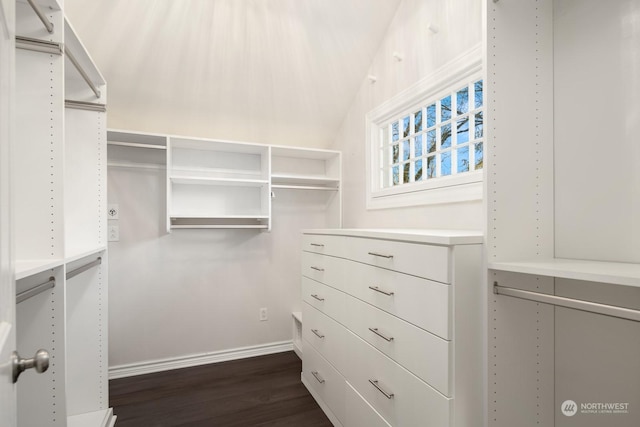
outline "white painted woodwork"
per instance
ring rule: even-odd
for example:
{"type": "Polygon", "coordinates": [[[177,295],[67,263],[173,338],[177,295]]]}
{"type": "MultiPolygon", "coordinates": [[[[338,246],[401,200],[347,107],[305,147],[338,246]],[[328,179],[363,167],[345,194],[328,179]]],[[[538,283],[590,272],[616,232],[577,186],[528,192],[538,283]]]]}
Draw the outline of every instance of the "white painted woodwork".
{"type": "Polygon", "coordinates": [[[305,302],[302,305],[302,311],[304,320],[303,325],[303,341],[311,345],[327,360],[335,367],[338,372],[344,372],[348,368],[347,363],[348,355],[344,350],[349,347],[348,343],[347,330],[335,320],[329,317],[305,302]]]}
{"type": "Polygon", "coordinates": [[[62,267],[37,274],[16,282],[16,292],[21,292],[54,277],[56,281],[55,287],[32,297],[18,304],[16,308],[16,333],[17,339],[16,348],[21,357],[31,358],[40,348],[49,351],[50,360],[49,370],[39,375],[33,369],[23,373],[16,384],[18,407],[18,426],[43,426],[66,427],[67,403],[66,361],[67,341],[65,322],[65,298],[64,271],[62,267]]]}
{"type": "Polygon", "coordinates": [[[340,422],[344,422],[345,414],[348,410],[345,401],[345,389],[347,385],[343,376],[336,368],[321,355],[315,349],[312,345],[303,341],[303,370],[302,375],[306,386],[323,402],[323,406],[327,407],[331,412],[329,418],[337,418],[340,422]]]}
{"type": "MultiPolygon", "coordinates": [[[[107,85],[65,17],[61,4],[55,0],[38,1],[55,32],[49,34],[27,2],[16,2],[16,35],[62,43],[67,51],[60,55],[17,49],[12,66],[16,75],[15,90],[16,98],[15,119],[8,125],[16,130],[10,153],[11,168],[12,216],[11,232],[16,254],[11,269],[17,285],[9,298],[16,309],[16,349],[23,358],[31,358],[41,347],[50,353],[50,367],[43,375],[30,371],[23,373],[17,385],[17,424],[2,417],[0,424],[13,426],[62,426],[104,427],[112,425],[115,419],[108,407],[107,376],[108,365],[106,219],[106,113],[65,107],[65,100],[105,104],[107,85]],[[55,277],[55,286],[15,305],[15,295],[50,279],[55,277]],[[72,53],[101,94],[98,99],[70,60],[68,54],[72,53]],[[102,263],[67,281],[66,274],[96,259],[102,256],[102,263]]],[[[2,246],[10,241],[2,231],[2,246]]]]}
{"type": "MultiPolygon", "coordinates": [[[[543,1],[487,2],[487,65],[488,113],[487,217],[488,283],[604,304],[637,309],[640,296],[639,242],[637,213],[640,199],[637,170],[638,150],[634,135],[638,132],[638,121],[631,118],[639,102],[631,94],[637,85],[637,25],[633,24],[639,4],[637,0],[595,1],[547,0],[543,1]],[[584,111],[595,112],[586,123],[584,111]]],[[[580,413],[568,418],[559,411],[561,402],[574,399],[579,405],[590,401],[638,401],[637,357],[633,355],[637,328],[633,322],[492,294],[488,286],[488,427],[552,425],[558,426],[637,425],[638,413],[590,416],[580,413]],[[601,374],[601,366],[617,366],[628,374],[601,374]]]]}
{"type": "Polygon", "coordinates": [[[344,238],[341,236],[332,236],[317,234],[309,234],[305,233],[302,237],[302,251],[330,255],[340,257],[345,254],[344,247],[344,238]]]}
{"type": "Polygon", "coordinates": [[[450,283],[449,248],[441,246],[414,244],[384,240],[362,239],[348,239],[345,246],[352,260],[383,268],[406,273],[445,283],[450,283]]]}
{"type": "Polygon", "coordinates": [[[106,187],[106,113],[65,108],[65,170],[64,190],[65,212],[64,216],[65,228],[65,256],[70,257],[96,250],[106,245],[106,215],[96,214],[106,212],[106,195],[104,191],[106,187]]]}
{"type": "Polygon", "coordinates": [[[345,378],[385,419],[390,425],[413,426],[422,426],[427,422],[441,426],[450,426],[452,419],[452,399],[444,396],[404,368],[376,350],[372,350],[367,343],[352,333],[348,331],[349,339],[347,343],[352,356],[349,360],[348,369],[344,372],[345,378]],[[389,394],[394,393],[393,398],[389,399],[371,384],[369,380],[378,381],[380,386],[389,394]]]}
{"type": "MultiPolygon", "coordinates": [[[[15,61],[15,2],[11,0],[1,0],[0,5],[0,364],[7,363],[16,347],[15,290],[15,285],[13,273],[13,260],[11,210],[11,189],[10,185],[11,173],[10,147],[14,136],[14,129],[13,122],[15,99],[15,71],[13,65],[15,61]]],[[[0,374],[0,424],[10,427],[16,427],[16,390],[12,383],[11,372],[7,369],[1,369],[0,374]]]]}
{"type": "Polygon", "coordinates": [[[349,309],[346,318],[345,326],[352,332],[440,392],[447,397],[451,397],[453,369],[450,368],[453,352],[452,343],[418,328],[399,318],[389,314],[355,298],[349,296],[346,305],[349,309]],[[375,333],[371,329],[386,337],[386,339],[375,333]]]}
{"type": "Polygon", "coordinates": [[[346,277],[344,291],[369,304],[407,321],[442,338],[450,340],[452,335],[451,324],[452,314],[453,288],[448,285],[401,273],[352,261],[346,261],[349,265],[344,267],[346,277]],[[379,292],[370,288],[375,288],[388,294],[379,292]]]}
{"type": "MultiPolygon", "coordinates": [[[[478,415],[483,413],[483,340],[484,320],[483,287],[481,283],[481,238],[478,233],[453,233],[447,238],[446,232],[423,230],[413,235],[405,230],[381,230],[318,229],[304,231],[302,264],[303,330],[303,378],[310,377],[305,365],[308,347],[318,351],[346,382],[348,401],[354,400],[355,406],[347,405],[345,418],[339,421],[346,426],[382,425],[415,426],[431,425],[465,427],[477,426],[478,415]],[[399,272],[377,266],[379,261],[363,255],[362,248],[370,248],[393,252],[395,264],[388,265],[399,272]],[[426,256],[432,256],[420,273],[443,278],[451,284],[439,283],[409,274],[403,269],[413,270],[415,264],[425,263],[426,256]],[[386,397],[368,381],[378,381],[378,385],[394,397],[386,397]],[[373,285],[393,295],[385,295],[370,289],[373,285]],[[440,246],[446,239],[464,243],[440,246]],[[428,328],[434,329],[448,340],[429,332],[428,328]],[[367,291],[378,295],[368,297],[367,291]],[[319,338],[313,330],[325,337],[319,338]]],[[[312,393],[331,420],[335,414],[331,405],[312,389],[312,393]]]]}
{"type": "Polygon", "coordinates": [[[312,279],[339,290],[345,291],[348,285],[346,281],[347,277],[345,274],[348,262],[343,259],[331,256],[326,256],[304,251],[302,254],[302,275],[307,278],[312,279]]]}
{"type": "Polygon", "coordinates": [[[341,323],[345,323],[344,318],[346,314],[345,305],[346,295],[342,292],[324,284],[303,276],[301,282],[302,286],[301,291],[303,301],[311,306],[324,313],[331,318],[341,323]]]}
{"type": "Polygon", "coordinates": [[[67,343],[66,347],[67,367],[67,410],[69,417],[105,410],[108,406],[108,380],[107,376],[108,364],[107,356],[108,352],[108,297],[108,262],[106,252],[99,252],[67,264],[66,268],[67,272],[95,260],[98,256],[102,258],[102,264],[92,268],[66,281],[65,318],[67,343]]]}
{"type": "Polygon", "coordinates": [[[346,385],[345,406],[350,409],[345,413],[345,425],[355,427],[390,427],[390,424],[385,421],[384,419],[348,382],[346,385]]]}

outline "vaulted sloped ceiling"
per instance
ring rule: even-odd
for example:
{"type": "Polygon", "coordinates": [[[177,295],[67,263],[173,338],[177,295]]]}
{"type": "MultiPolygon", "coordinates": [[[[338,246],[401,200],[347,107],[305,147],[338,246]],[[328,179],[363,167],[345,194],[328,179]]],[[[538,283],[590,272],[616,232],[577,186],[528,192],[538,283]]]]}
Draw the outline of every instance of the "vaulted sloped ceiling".
{"type": "Polygon", "coordinates": [[[65,9],[70,20],[108,82],[109,127],[280,144],[323,146],[331,143],[367,71],[373,57],[401,0],[65,0],[65,9]]]}

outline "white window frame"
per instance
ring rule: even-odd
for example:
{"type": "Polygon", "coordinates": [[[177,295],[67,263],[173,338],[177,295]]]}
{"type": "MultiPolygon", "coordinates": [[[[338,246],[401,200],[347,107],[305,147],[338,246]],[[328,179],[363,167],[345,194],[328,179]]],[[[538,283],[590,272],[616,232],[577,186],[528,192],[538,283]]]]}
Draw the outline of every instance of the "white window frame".
{"type": "MultiPolygon", "coordinates": [[[[367,209],[375,209],[481,200],[483,196],[483,183],[484,169],[398,185],[382,189],[379,172],[381,163],[380,154],[380,129],[386,126],[397,117],[410,115],[431,101],[437,100],[473,82],[483,79],[482,54],[482,47],[479,45],[441,67],[436,71],[366,114],[366,157],[367,209]]],[[[484,92],[483,109],[486,123],[486,86],[484,92]]],[[[486,149],[485,142],[482,149],[486,149]]]]}

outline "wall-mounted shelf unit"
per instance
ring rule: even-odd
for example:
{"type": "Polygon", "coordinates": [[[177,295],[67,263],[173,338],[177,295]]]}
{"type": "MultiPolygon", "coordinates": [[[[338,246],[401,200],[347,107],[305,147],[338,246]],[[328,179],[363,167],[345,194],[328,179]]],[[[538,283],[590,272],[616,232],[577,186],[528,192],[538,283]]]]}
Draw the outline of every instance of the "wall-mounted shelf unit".
{"type": "MultiPolygon", "coordinates": [[[[114,129],[108,131],[109,167],[134,167],[160,169],[166,168],[167,198],[167,231],[178,229],[242,229],[271,230],[272,214],[272,199],[278,191],[300,190],[317,194],[332,220],[330,226],[341,226],[341,173],[340,152],[329,150],[276,146],[169,135],[153,134],[114,129]]],[[[319,203],[316,196],[312,203],[319,203]]]]}
{"type": "Polygon", "coordinates": [[[339,152],[327,150],[313,150],[290,147],[273,146],[271,150],[272,171],[271,178],[273,188],[286,189],[319,190],[339,191],[341,176],[340,157],[339,152]]]}
{"type": "Polygon", "coordinates": [[[169,140],[167,155],[167,204],[168,228],[243,228],[269,229],[269,220],[271,207],[269,173],[269,146],[176,137],[171,136],[169,140]]]}
{"type": "Polygon", "coordinates": [[[166,169],[166,162],[167,136],[163,135],[137,132],[133,133],[126,131],[111,129],[107,131],[108,167],[127,168],[156,169],[166,169]]]}

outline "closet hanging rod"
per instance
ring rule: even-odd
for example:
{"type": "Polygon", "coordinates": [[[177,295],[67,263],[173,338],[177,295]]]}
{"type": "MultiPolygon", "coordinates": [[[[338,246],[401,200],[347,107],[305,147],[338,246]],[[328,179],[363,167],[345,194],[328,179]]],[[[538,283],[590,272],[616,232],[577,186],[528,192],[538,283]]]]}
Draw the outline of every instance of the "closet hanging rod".
{"type": "Polygon", "coordinates": [[[105,104],[94,103],[82,101],[65,100],[65,107],[67,108],[83,110],[101,112],[107,112],[105,104]]]}
{"type": "Polygon", "coordinates": [[[67,271],[66,278],[67,280],[74,277],[79,274],[83,272],[88,270],[93,267],[101,264],[102,259],[103,258],[99,257],[97,259],[93,261],[75,269],[68,272],[67,271]]]}
{"type": "Polygon", "coordinates": [[[50,22],[37,4],[36,4],[34,0],[27,0],[27,1],[38,17],[42,22],[46,29],[49,33],[53,33],[54,31],[54,27],[53,23],[50,22]]]}
{"type": "Polygon", "coordinates": [[[274,189],[283,189],[306,190],[310,190],[331,191],[338,191],[338,187],[332,187],[312,186],[290,185],[273,184],[272,187],[274,189]]]}
{"type": "Polygon", "coordinates": [[[527,300],[589,312],[608,316],[618,318],[640,322],[640,311],[632,309],[611,305],[552,295],[512,288],[500,286],[495,282],[493,288],[494,294],[507,296],[527,300]]]}
{"type": "Polygon", "coordinates": [[[66,55],[82,77],[94,93],[97,98],[100,98],[101,94],[100,91],[93,82],[79,63],[76,59],[71,51],[65,46],[64,50],[66,55]]]}
{"type": "Polygon", "coordinates": [[[62,55],[63,51],[63,45],[59,43],[47,41],[31,38],[20,36],[15,36],[15,42],[16,48],[20,49],[33,51],[52,54],[58,55],[62,55]]]}
{"type": "Polygon", "coordinates": [[[20,303],[51,288],[55,287],[55,277],[50,277],[46,282],[42,283],[31,288],[25,291],[21,292],[16,295],[16,303],[20,303]]]}

